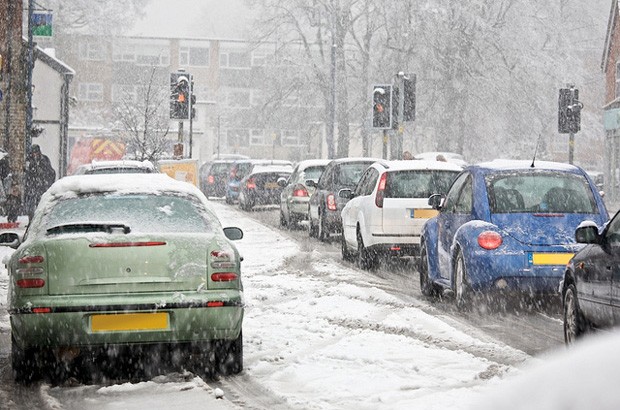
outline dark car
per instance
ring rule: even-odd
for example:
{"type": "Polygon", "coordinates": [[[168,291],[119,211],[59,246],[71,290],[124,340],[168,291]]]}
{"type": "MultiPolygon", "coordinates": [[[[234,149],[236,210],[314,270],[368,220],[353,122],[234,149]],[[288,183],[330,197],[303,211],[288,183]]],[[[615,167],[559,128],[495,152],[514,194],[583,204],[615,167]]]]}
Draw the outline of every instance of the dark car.
{"type": "Polygon", "coordinates": [[[472,306],[474,296],[481,295],[500,298],[502,303],[515,297],[519,299],[557,297],[558,289],[566,264],[583,246],[574,241],[574,231],[584,221],[589,220],[601,225],[609,218],[602,199],[592,181],[580,167],[562,163],[537,161],[535,165],[530,161],[498,160],[466,167],[453,183],[444,200],[438,195],[431,196],[428,203],[441,212],[426,222],[422,231],[419,263],[420,285],[423,294],[430,295],[444,291],[454,294],[457,307],[466,309],[472,306]]]}
{"type": "Polygon", "coordinates": [[[248,159],[247,157],[239,155],[237,156],[222,156],[219,158],[205,163],[200,167],[199,174],[199,186],[202,192],[208,197],[224,197],[226,193],[227,182],[230,170],[235,161],[242,159],[248,159]]]}
{"type": "Polygon", "coordinates": [[[283,188],[283,182],[289,178],[292,172],[291,168],[287,166],[256,166],[249,175],[248,175],[240,182],[238,199],[240,208],[247,211],[251,210],[255,206],[279,204],[280,200],[280,196],[283,188]]]}
{"type": "Polygon", "coordinates": [[[620,324],[620,211],[612,219],[601,231],[596,223],[588,221],[581,224],[575,231],[575,241],[586,245],[568,264],[560,287],[563,301],[564,329],[565,343],[571,344],[588,331],[594,328],[607,328],[620,324]]]}
{"type": "Polygon", "coordinates": [[[309,233],[311,237],[317,237],[322,241],[327,240],[332,233],[338,233],[342,232],[341,212],[348,199],[339,197],[338,192],[343,188],[353,189],[366,169],[379,159],[378,158],[343,158],[332,160],[326,167],[317,183],[309,181],[308,187],[316,188],[309,201],[309,220],[310,224],[309,233]]]}
{"type": "Polygon", "coordinates": [[[233,163],[229,171],[226,188],[225,199],[227,204],[233,204],[238,198],[240,191],[240,183],[247,175],[251,173],[254,167],[263,165],[272,166],[288,166],[292,172],[293,165],[292,162],[285,160],[252,159],[251,159],[238,160],[233,163]]]}

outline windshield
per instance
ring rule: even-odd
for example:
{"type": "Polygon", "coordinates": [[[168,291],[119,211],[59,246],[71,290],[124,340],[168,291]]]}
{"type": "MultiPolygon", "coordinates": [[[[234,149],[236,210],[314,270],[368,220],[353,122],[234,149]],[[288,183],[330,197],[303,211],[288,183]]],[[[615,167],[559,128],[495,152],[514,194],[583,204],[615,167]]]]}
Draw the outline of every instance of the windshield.
{"type": "Polygon", "coordinates": [[[200,210],[200,205],[184,197],[168,195],[88,195],[59,201],[43,220],[44,230],[50,230],[65,225],[83,224],[84,222],[106,224],[121,223],[130,228],[133,233],[182,232],[190,232],[203,233],[211,230],[206,214],[200,210]]]}
{"type": "Polygon", "coordinates": [[[427,198],[434,194],[440,194],[445,195],[453,180],[458,175],[458,171],[431,171],[409,170],[408,171],[390,172],[387,180],[385,198],[427,198]]]}
{"type": "Polygon", "coordinates": [[[336,177],[336,183],[340,186],[353,187],[357,184],[363,173],[368,167],[371,163],[344,163],[339,166],[339,171],[336,177]]]}
{"type": "Polygon", "coordinates": [[[531,171],[497,175],[487,178],[487,186],[490,202],[491,212],[496,213],[542,212],[555,213],[597,213],[597,207],[591,190],[585,177],[580,175],[556,172],[543,172],[531,171]]]}

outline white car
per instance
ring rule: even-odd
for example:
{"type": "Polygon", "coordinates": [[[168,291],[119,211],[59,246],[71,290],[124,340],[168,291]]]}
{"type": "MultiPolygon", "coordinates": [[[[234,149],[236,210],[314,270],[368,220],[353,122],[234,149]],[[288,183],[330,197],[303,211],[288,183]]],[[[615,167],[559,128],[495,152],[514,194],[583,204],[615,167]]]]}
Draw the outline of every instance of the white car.
{"type": "Polygon", "coordinates": [[[351,198],[342,211],[343,234],[341,246],[343,259],[350,260],[356,255],[359,266],[364,269],[374,268],[381,257],[409,257],[417,255],[420,242],[421,230],[426,220],[436,215],[437,211],[433,210],[428,204],[428,198],[433,194],[445,194],[453,181],[463,168],[453,163],[437,161],[410,160],[406,161],[378,161],[371,165],[362,176],[354,190],[343,189],[337,194],[342,198],[351,198]]]}

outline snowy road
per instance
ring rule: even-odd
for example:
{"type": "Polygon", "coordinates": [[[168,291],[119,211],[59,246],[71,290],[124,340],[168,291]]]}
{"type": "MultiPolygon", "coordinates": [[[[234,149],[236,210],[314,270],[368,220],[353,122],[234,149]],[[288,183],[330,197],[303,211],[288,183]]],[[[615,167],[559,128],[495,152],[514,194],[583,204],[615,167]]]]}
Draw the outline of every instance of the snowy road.
{"type": "MultiPolygon", "coordinates": [[[[502,375],[519,373],[518,368],[525,362],[538,361],[528,354],[500,341],[503,327],[497,325],[507,318],[464,318],[454,313],[448,303],[431,303],[410,287],[411,277],[402,273],[381,272],[370,274],[340,261],[335,246],[295,239],[295,233],[281,232],[221,203],[214,203],[225,226],[239,226],[245,231],[245,239],[236,243],[244,256],[243,271],[247,307],[244,325],[245,368],[241,375],[216,381],[201,379],[181,371],[144,382],[105,385],[50,386],[44,383],[23,387],[15,386],[8,377],[10,340],[5,306],[7,275],[3,269],[0,274],[0,297],[3,302],[0,320],[2,383],[0,387],[0,400],[10,409],[41,407],[52,409],[126,409],[183,407],[189,409],[207,408],[280,409],[462,409],[469,408],[489,386],[500,383],[502,375]],[[214,399],[221,389],[225,399],[214,399]]],[[[540,329],[532,319],[515,317],[509,320],[521,320],[535,332],[540,329]]]]}

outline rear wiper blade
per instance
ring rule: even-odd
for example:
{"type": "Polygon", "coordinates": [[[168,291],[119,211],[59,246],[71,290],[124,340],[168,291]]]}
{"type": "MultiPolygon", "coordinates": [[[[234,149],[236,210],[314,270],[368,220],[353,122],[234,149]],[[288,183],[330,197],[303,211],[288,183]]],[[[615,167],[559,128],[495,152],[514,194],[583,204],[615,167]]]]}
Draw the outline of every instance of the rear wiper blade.
{"type": "Polygon", "coordinates": [[[60,234],[67,233],[90,232],[102,232],[109,233],[121,231],[125,234],[128,234],[131,230],[130,226],[120,223],[75,223],[69,224],[60,225],[47,229],[47,234],[60,234]]]}

